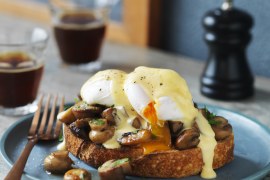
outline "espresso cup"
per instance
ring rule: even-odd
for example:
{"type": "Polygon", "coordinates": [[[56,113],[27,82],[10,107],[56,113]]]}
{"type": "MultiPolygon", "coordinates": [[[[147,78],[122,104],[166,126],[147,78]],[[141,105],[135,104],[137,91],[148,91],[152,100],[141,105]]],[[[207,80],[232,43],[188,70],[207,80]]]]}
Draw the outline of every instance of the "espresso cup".
{"type": "Polygon", "coordinates": [[[58,47],[61,58],[65,64],[78,66],[83,67],[88,71],[95,71],[101,67],[101,61],[99,60],[105,35],[108,18],[110,4],[111,0],[102,0],[104,1],[96,0],[50,0],[50,8],[52,16],[52,22],[54,35],[56,43],[58,47]]]}
{"type": "Polygon", "coordinates": [[[7,115],[11,115],[15,116],[28,114],[33,112],[37,109],[37,105],[35,102],[38,92],[39,86],[43,72],[44,66],[43,56],[43,52],[46,47],[48,39],[48,34],[45,30],[41,28],[35,27],[36,28],[23,29],[25,30],[20,29],[20,30],[13,28],[13,31],[9,28],[5,29],[0,29],[0,114],[7,115]]]}

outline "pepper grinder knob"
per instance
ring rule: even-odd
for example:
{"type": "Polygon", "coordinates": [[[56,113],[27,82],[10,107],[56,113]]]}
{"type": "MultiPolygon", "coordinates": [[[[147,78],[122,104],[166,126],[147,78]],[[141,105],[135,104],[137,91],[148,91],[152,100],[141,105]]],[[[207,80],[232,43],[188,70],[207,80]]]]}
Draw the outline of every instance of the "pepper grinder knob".
{"type": "Polygon", "coordinates": [[[246,55],[246,48],[251,39],[250,30],[253,24],[253,18],[247,13],[234,7],[233,6],[232,0],[228,0],[223,3],[221,7],[207,12],[203,19],[203,25],[205,29],[204,39],[209,48],[209,56],[201,78],[201,93],[206,96],[211,98],[223,100],[234,100],[243,99],[252,96],[254,93],[254,79],[249,67],[246,55]]]}
{"type": "Polygon", "coordinates": [[[233,0],[225,0],[221,7],[222,10],[228,10],[232,8],[233,6],[233,0]]]}

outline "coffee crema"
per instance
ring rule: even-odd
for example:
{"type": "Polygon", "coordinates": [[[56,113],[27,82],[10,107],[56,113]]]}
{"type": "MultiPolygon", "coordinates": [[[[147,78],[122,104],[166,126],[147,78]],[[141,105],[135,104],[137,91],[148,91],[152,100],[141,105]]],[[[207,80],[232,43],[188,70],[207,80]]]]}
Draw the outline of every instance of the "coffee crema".
{"type": "Polygon", "coordinates": [[[97,20],[93,14],[89,12],[68,12],[60,16],[58,22],[54,26],[54,32],[55,38],[59,48],[60,54],[63,60],[68,63],[73,64],[78,64],[92,62],[99,58],[100,52],[105,34],[106,26],[104,22],[100,20],[97,20]]]}
{"type": "Polygon", "coordinates": [[[37,63],[29,57],[26,53],[20,52],[10,52],[8,53],[4,53],[0,54],[0,106],[10,108],[22,106],[26,105],[33,102],[36,98],[39,86],[43,71],[44,65],[43,63],[37,63]]]}

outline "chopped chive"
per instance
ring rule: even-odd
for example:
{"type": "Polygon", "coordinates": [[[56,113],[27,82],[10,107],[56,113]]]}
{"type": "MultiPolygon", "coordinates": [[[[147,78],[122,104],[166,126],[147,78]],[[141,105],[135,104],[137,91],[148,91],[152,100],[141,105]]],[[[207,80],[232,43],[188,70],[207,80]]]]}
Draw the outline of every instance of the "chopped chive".
{"type": "Polygon", "coordinates": [[[64,141],[63,140],[63,133],[62,131],[59,135],[58,140],[60,142],[64,141]]]}
{"type": "Polygon", "coordinates": [[[217,125],[221,123],[222,122],[216,121],[214,118],[217,116],[215,114],[209,111],[206,107],[206,106],[202,109],[204,109],[206,118],[207,119],[209,124],[212,125],[217,125]]]}

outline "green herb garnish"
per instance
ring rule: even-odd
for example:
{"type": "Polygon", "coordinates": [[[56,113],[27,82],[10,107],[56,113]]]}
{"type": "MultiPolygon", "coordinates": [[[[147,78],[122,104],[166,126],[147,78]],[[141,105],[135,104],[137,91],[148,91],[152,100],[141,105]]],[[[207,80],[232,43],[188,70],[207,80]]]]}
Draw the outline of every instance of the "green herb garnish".
{"type": "Polygon", "coordinates": [[[77,109],[82,109],[83,110],[87,109],[88,105],[85,101],[81,101],[79,102],[75,105],[76,110],[77,109]]]}
{"type": "Polygon", "coordinates": [[[212,125],[217,125],[221,123],[220,121],[212,120],[208,120],[209,124],[212,125]]]}
{"type": "Polygon", "coordinates": [[[204,110],[206,118],[208,121],[213,120],[216,115],[208,110],[205,105],[204,110]]]}
{"type": "Polygon", "coordinates": [[[71,105],[64,105],[64,109],[65,111],[73,106],[71,105]]]}
{"type": "Polygon", "coordinates": [[[96,125],[104,125],[105,123],[106,122],[102,119],[95,119],[91,121],[93,122],[91,123],[94,123],[96,125]]]}
{"type": "Polygon", "coordinates": [[[203,109],[205,113],[206,118],[205,116],[205,118],[209,121],[207,122],[211,125],[217,125],[221,123],[222,122],[216,121],[214,118],[217,116],[215,114],[209,111],[206,107],[206,105],[203,109]]]}
{"type": "Polygon", "coordinates": [[[63,140],[63,132],[60,132],[58,139],[59,142],[62,142],[63,140]]]}

